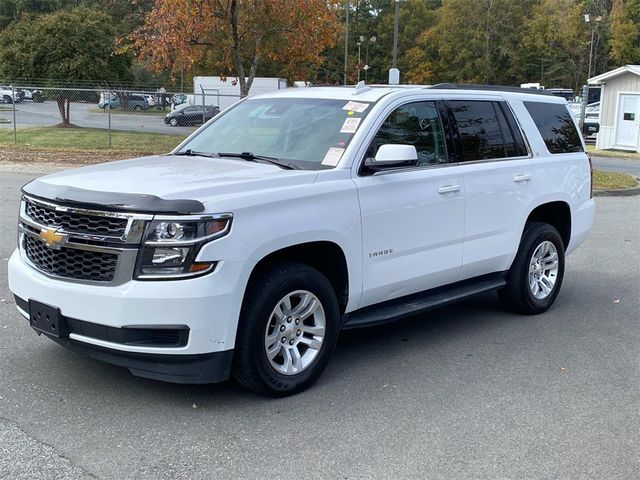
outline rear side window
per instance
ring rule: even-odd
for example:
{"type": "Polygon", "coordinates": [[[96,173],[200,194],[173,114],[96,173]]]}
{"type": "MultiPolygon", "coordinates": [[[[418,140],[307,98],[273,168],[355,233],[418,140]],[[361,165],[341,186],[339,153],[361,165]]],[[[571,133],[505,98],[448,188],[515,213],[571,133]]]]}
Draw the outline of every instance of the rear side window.
{"type": "Polygon", "coordinates": [[[503,102],[483,101],[464,101],[452,100],[446,102],[455,121],[460,139],[462,157],[461,161],[465,162],[470,161],[523,156],[528,154],[521,134],[509,110],[503,102]]]}
{"type": "Polygon", "coordinates": [[[537,127],[550,153],[555,154],[578,152],[583,151],[580,135],[567,108],[563,104],[535,102],[523,102],[537,127]]]}

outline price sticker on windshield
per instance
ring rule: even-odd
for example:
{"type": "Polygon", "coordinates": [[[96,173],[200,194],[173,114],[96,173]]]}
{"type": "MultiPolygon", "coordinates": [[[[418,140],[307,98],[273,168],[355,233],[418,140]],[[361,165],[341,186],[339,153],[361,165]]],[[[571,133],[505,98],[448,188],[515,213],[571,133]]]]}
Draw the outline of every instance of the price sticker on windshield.
{"type": "Polygon", "coordinates": [[[344,122],[340,131],[340,133],[355,133],[358,127],[361,120],[361,118],[353,117],[349,117],[351,118],[346,118],[344,122]]]}
{"type": "Polygon", "coordinates": [[[343,110],[351,111],[359,113],[363,112],[368,108],[369,104],[351,101],[349,101],[343,108],[343,110]]]}
{"type": "Polygon", "coordinates": [[[345,149],[341,148],[332,147],[328,149],[328,150],[322,162],[321,161],[322,165],[335,166],[338,164],[343,154],[345,149]]]}

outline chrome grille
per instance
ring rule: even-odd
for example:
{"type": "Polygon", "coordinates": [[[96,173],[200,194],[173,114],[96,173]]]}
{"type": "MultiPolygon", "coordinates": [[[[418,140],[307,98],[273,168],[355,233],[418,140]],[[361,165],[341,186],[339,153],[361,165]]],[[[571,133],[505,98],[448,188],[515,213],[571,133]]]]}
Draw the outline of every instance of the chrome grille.
{"type": "Polygon", "coordinates": [[[68,278],[104,282],[113,281],[116,271],[118,255],[108,253],[68,248],[57,250],[50,249],[42,242],[30,236],[24,236],[24,248],[27,258],[39,269],[51,275],[68,278]]]}
{"type": "Polygon", "coordinates": [[[95,216],[67,211],[61,211],[43,204],[37,204],[27,200],[25,207],[26,214],[34,221],[42,225],[60,228],[67,232],[82,233],[96,235],[105,235],[119,237],[123,237],[126,231],[127,225],[127,218],[103,216],[95,216]]]}

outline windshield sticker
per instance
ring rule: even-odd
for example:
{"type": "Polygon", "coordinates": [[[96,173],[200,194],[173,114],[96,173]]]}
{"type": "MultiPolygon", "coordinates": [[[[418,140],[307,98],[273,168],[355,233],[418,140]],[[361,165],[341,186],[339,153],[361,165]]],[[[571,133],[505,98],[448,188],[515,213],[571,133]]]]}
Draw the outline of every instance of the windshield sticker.
{"type": "Polygon", "coordinates": [[[364,112],[368,107],[370,105],[366,103],[362,103],[351,101],[349,101],[343,108],[343,110],[348,110],[360,113],[364,112]]]}
{"type": "Polygon", "coordinates": [[[346,118],[340,131],[340,133],[355,133],[359,125],[361,118],[353,117],[348,117],[350,118],[346,118]]]}
{"type": "Polygon", "coordinates": [[[345,149],[341,148],[332,147],[328,149],[328,150],[322,162],[321,161],[322,165],[332,166],[336,166],[339,162],[345,149]]]}

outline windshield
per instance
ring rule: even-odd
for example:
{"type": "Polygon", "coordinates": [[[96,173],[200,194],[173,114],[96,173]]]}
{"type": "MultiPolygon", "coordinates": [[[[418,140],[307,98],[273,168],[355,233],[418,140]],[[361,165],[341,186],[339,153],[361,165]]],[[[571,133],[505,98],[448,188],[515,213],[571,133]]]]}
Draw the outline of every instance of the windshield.
{"type": "Polygon", "coordinates": [[[369,108],[370,104],[365,102],[350,102],[343,100],[315,99],[272,98],[268,99],[248,99],[220,115],[216,120],[181,147],[180,151],[184,152],[188,150],[210,154],[249,152],[254,155],[272,157],[284,163],[292,164],[302,169],[315,169],[332,168],[337,164],[369,108]]]}

